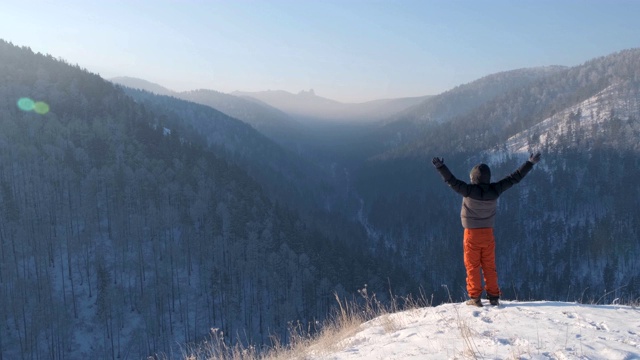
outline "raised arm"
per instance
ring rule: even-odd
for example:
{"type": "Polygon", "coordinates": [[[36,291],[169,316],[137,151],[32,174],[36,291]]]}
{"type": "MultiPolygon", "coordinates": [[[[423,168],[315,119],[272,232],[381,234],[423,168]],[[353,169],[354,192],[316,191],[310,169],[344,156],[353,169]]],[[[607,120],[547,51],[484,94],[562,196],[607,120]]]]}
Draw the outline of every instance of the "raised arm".
{"type": "Polygon", "coordinates": [[[539,163],[541,155],[539,152],[535,154],[531,154],[528,160],[524,163],[514,172],[502,179],[496,183],[496,190],[500,193],[502,193],[521,181],[529,172],[533,168],[534,164],[539,163]]]}
{"type": "Polygon", "coordinates": [[[460,180],[455,177],[444,163],[444,158],[434,157],[432,161],[433,165],[443,178],[444,182],[452,188],[456,192],[463,196],[468,196],[471,190],[470,185],[460,180]]]}

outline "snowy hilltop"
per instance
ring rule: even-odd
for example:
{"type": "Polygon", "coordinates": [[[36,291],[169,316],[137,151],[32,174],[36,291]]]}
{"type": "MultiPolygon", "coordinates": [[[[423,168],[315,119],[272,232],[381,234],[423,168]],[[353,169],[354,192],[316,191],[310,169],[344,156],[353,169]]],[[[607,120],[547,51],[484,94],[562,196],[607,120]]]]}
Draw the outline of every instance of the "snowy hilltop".
{"type": "Polygon", "coordinates": [[[588,305],[573,303],[540,301],[531,302],[504,301],[500,307],[485,306],[481,308],[472,307],[458,303],[422,308],[380,316],[359,326],[350,336],[338,342],[329,351],[318,351],[309,358],[316,360],[371,359],[593,359],[640,359],[640,309],[633,306],[605,305],[588,305]]]}

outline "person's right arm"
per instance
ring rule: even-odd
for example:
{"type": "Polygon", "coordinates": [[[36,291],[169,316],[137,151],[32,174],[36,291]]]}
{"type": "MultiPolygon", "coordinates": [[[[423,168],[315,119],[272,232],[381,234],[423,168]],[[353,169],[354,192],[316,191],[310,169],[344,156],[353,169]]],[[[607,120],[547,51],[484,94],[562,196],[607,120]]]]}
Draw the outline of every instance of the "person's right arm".
{"type": "Polygon", "coordinates": [[[496,185],[497,190],[500,194],[510,188],[514,185],[518,183],[530,172],[534,165],[540,161],[541,154],[539,152],[535,154],[531,154],[528,160],[519,167],[516,171],[499,181],[496,185]]]}

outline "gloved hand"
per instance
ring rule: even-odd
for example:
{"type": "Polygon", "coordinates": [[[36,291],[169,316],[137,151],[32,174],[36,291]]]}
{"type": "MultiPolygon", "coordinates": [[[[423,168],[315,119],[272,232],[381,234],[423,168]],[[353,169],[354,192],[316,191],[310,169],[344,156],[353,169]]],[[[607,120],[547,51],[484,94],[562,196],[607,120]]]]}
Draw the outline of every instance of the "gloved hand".
{"type": "Polygon", "coordinates": [[[532,163],[533,164],[537,164],[540,160],[541,155],[540,152],[538,152],[534,155],[535,154],[531,153],[528,161],[532,163]]]}
{"type": "Polygon", "coordinates": [[[444,164],[444,160],[443,158],[435,157],[432,160],[432,162],[436,169],[437,169],[443,166],[444,164]]]}

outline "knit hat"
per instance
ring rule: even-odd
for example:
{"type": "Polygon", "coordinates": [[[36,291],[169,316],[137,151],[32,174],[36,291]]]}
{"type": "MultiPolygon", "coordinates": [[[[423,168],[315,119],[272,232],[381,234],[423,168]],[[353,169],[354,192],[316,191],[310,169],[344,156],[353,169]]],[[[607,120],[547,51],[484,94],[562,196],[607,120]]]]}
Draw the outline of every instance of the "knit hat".
{"type": "Polygon", "coordinates": [[[482,163],[473,167],[470,173],[470,179],[472,184],[489,184],[491,180],[491,172],[489,166],[483,163],[482,163]]]}

